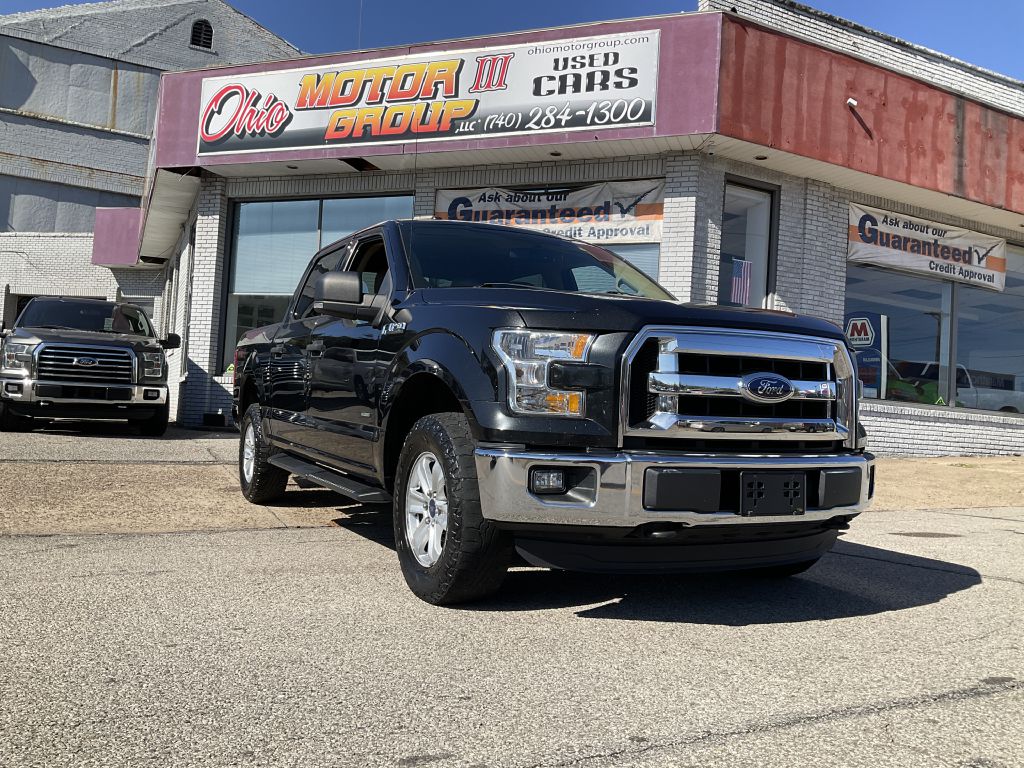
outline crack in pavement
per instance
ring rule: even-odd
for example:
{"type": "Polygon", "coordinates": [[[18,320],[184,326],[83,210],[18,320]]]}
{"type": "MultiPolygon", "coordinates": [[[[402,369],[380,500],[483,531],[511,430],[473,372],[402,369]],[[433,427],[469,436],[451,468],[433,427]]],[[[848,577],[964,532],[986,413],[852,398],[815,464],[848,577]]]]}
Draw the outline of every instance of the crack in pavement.
{"type": "Polygon", "coordinates": [[[579,757],[557,762],[544,762],[532,763],[524,768],[565,768],[584,764],[599,760],[615,760],[621,757],[636,757],[647,753],[682,747],[687,747],[717,742],[739,737],[776,732],[813,724],[828,723],[885,713],[915,709],[939,704],[952,703],[1016,692],[1024,690],[1024,681],[996,677],[997,682],[985,683],[935,694],[901,698],[878,704],[856,705],[813,714],[799,715],[779,719],[764,724],[719,731],[704,731],[691,737],[653,744],[623,748],[579,757]]]}
{"type": "MultiPolygon", "coordinates": [[[[1007,582],[1014,584],[1024,585],[1024,581],[1007,577],[998,577],[977,571],[973,569],[965,570],[958,570],[954,568],[938,568],[933,565],[921,565],[917,563],[907,562],[900,560],[891,560],[885,557],[872,557],[868,555],[855,555],[849,552],[840,552],[836,550],[831,550],[828,555],[841,555],[845,557],[853,557],[863,560],[871,560],[888,563],[892,565],[901,565],[908,568],[920,568],[924,570],[934,570],[940,573],[951,573],[955,575],[964,575],[964,577],[974,577],[978,575],[984,580],[992,582],[1007,582]]],[[[907,557],[915,557],[915,555],[907,555],[907,557]]]]}

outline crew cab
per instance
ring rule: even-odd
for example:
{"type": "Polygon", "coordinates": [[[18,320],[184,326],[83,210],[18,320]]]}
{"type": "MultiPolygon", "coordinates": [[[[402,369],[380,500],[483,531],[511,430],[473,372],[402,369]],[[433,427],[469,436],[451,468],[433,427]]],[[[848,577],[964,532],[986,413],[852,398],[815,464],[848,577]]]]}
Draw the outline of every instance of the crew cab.
{"type": "Polygon", "coordinates": [[[90,299],[38,297],[27,303],[11,332],[4,332],[0,344],[0,430],[23,431],[50,419],[99,420],[128,420],[149,436],[162,436],[168,427],[169,412],[165,350],[179,347],[180,339],[175,333],[159,341],[144,310],[134,304],[90,299]]]}
{"type": "Polygon", "coordinates": [[[239,472],[242,493],[253,503],[267,503],[283,494],[289,475],[302,477],[362,502],[391,504],[398,557],[408,586],[421,598],[436,605],[471,600],[495,591],[511,563],[587,571],[747,570],[760,575],[793,575],[815,564],[873,494],[873,462],[857,419],[857,375],[841,329],[830,323],[787,313],[685,305],[629,264],[601,247],[515,228],[476,223],[416,220],[384,222],[328,246],[312,257],[281,323],[249,331],[235,350],[234,410],[240,427],[239,472]]]}

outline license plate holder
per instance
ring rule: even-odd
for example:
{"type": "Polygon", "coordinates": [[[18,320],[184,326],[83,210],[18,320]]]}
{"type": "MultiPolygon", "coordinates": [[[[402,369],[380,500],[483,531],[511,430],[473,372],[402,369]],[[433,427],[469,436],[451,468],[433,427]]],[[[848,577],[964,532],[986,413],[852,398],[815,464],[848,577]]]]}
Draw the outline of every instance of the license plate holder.
{"type": "Polygon", "coordinates": [[[742,516],[788,516],[804,514],[806,508],[806,473],[770,472],[740,472],[740,512],[742,516]]]}

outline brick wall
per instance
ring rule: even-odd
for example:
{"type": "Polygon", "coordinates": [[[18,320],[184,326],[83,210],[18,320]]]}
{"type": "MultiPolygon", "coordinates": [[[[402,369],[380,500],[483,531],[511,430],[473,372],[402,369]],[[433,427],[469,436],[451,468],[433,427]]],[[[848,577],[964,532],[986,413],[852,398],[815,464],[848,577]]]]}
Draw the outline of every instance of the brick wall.
{"type": "Polygon", "coordinates": [[[1024,115],[1024,89],[1021,82],[1007,76],[978,67],[943,54],[858,25],[789,0],[698,0],[698,11],[728,11],[734,10],[740,16],[795,36],[802,37],[820,45],[866,60],[883,67],[909,75],[994,107],[1019,115],[1024,115]]]}
{"type": "Polygon", "coordinates": [[[862,421],[868,433],[869,450],[880,455],[904,455],[927,456],[952,455],[1019,455],[1024,453],[1024,418],[923,406],[911,406],[870,401],[862,403],[860,411],[862,421]]]}

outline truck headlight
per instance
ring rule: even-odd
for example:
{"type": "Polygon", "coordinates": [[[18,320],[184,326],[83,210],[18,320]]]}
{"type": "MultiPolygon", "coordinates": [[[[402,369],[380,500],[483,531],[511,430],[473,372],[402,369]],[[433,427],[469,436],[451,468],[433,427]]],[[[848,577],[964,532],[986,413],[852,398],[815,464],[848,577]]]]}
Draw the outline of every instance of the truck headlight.
{"type": "Polygon", "coordinates": [[[7,371],[13,371],[26,374],[29,370],[32,359],[32,355],[35,345],[7,342],[2,346],[2,363],[0,367],[7,371]]]}
{"type": "Polygon", "coordinates": [[[554,361],[570,361],[585,362],[595,338],[592,334],[546,331],[532,331],[516,329],[502,329],[494,332],[492,346],[504,364],[509,380],[508,405],[514,413],[537,414],[583,417],[585,410],[585,392],[553,389],[549,385],[548,374],[549,364],[554,361]]]}
{"type": "Polygon", "coordinates": [[[144,374],[145,378],[161,378],[163,371],[164,356],[163,352],[143,352],[144,374]]]}

